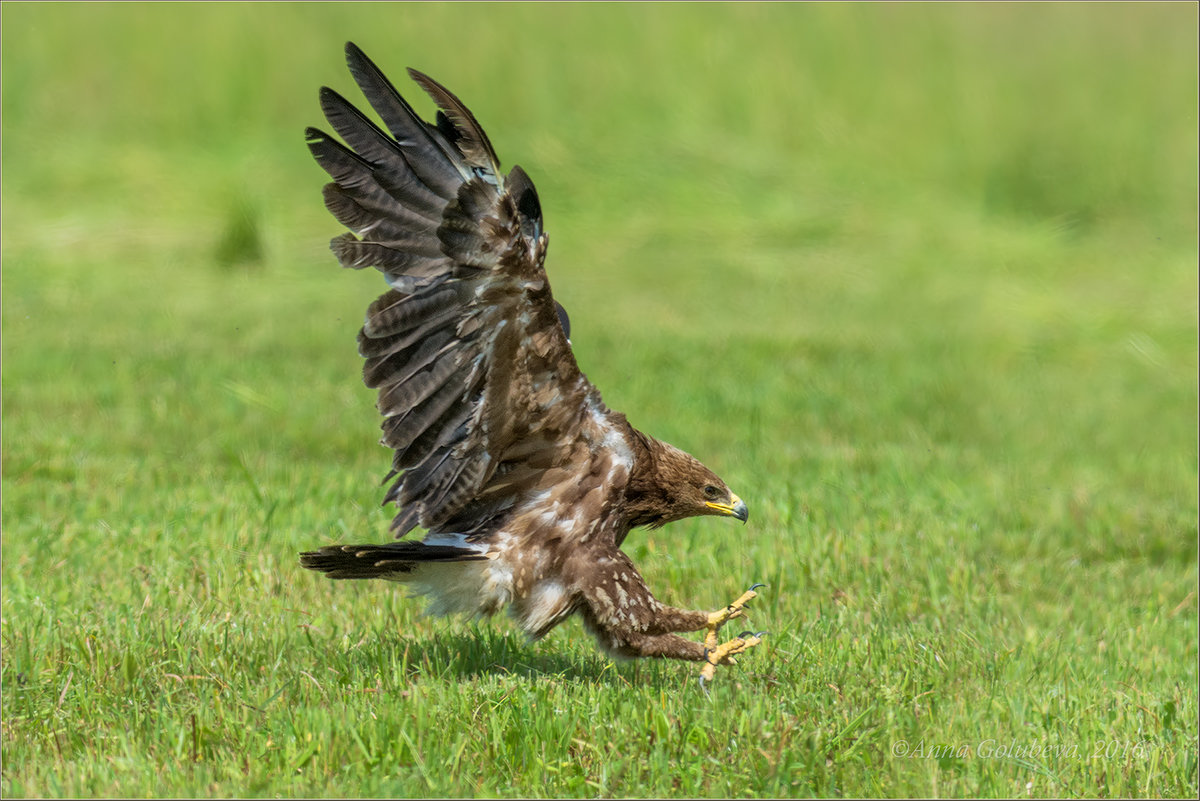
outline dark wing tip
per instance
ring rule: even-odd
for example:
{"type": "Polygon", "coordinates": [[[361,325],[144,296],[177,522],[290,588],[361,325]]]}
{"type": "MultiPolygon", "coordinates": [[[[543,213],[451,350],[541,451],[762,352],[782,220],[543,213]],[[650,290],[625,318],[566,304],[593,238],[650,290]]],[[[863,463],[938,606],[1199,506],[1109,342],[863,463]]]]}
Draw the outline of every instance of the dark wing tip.
{"type": "Polygon", "coordinates": [[[431,84],[445,92],[450,93],[435,80],[423,72],[413,67],[408,67],[406,70],[411,79],[424,87],[427,84],[431,84]]]}
{"type": "Polygon", "coordinates": [[[369,61],[364,52],[352,40],[345,43],[344,51],[347,62],[352,65],[357,60],[362,60],[369,61]]]}
{"type": "Polygon", "coordinates": [[[456,95],[440,83],[417,69],[410,67],[407,70],[409,77],[422,88],[445,114],[450,123],[460,136],[456,145],[472,166],[485,167],[497,173],[500,162],[488,137],[472,113],[456,95]]]}
{"type": "Polygon", "coordinates": [[[390,85],[383,73],[367,55],[356,45],[352,42],[348,41],[345,46],[345,56],[347,65],[357,82],[361,85],[360,76],[370,74],[377,76],[380,82],[385,84],[390,85]]]}
{"type": "Polygon", "coordinates": [[[535,186],[525,171],[518,165],[514,165],[505,181],[508,192],[514,197],[519,212],[523,218],[522,225],[523,233],[535,240],[541,236],[543,226],[541,205],[535,186]]]}
{"type": "Polygon", "coordinates": [[[568,342],[570,342],[570,323],[568,314],[565,308],[557,301],[555,301],[555,305],[558,318],[568,342]]]}

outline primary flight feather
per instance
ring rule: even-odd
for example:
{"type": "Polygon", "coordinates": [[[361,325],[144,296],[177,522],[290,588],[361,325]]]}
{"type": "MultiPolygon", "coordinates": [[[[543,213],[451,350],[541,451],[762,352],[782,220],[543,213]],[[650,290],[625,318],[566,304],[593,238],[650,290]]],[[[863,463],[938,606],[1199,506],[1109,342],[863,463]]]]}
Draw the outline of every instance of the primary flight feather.
{"type": "Polygon", "coordinates": [[[379,70],[353,43],[345,51],[352,76],[386,127],[384,131],[338,93],[322,87],[320,107],[343,143],[312,127],[305,132],[310,152],[334,180],[323,189],[326,207],[350,232],[335,238],[330,245],[342,266],[381,270],[390,288],[370,305],[358,341],[367,386],[377,389],[384,444],[395,451],[385,501],[401,508],[391,525],[398,543],[330,546],[301,555],[301,565],[339,579],[380,578],[403,582],[431,599],[431,612],[487,615],[506,607],[523,630],[536,639],[572,614],[578,614],[606,651],[615,655],[666,657],[705,662],[701,680],[711,679],[716,666],[761,641],[749,632],[720,644],[716,632],[727,620],[741,616],[754,588],[730,605],[711,613],[674,608],[657,601],[620,545],[633,527],[660,525],[699,514],[747,519],[747,508],[722,480],[692,456],[633,428],[622,414],[609,410],[577,365],[568,338],[566,312],[554,301],[544,267],[547,245],[536,189],[520,166],[503,175],[492,144],[469,109],[447,89],[418,71],[408,72],[440,108],[433,125],[422,120],[379,70]],[[678,632],[707,631],[704,643],[678,636],[678,632]],[[418,526],[427,532],[421,540],[403,538],[418,526]]]}

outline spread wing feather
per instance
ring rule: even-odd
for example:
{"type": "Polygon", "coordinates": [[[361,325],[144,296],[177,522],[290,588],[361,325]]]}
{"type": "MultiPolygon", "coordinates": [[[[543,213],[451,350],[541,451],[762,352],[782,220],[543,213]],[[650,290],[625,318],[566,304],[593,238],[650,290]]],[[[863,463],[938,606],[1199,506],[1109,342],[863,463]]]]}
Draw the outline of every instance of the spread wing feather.
{"type": "Polygon", "coordinates": [[[488,138],[474,116],[455,95],[429,76],[410,68],[408,73],[433,99],[445,115],[439,114],[437,126],[470,166],[490,171],[494,174],[498,171],[499,161],[488,138]],[[448,127],[443,120],[450,123],[448,127]]]}
{"type": "Polygon", "coordinates": [[[414,175],[441,197],[451,197],[457,190],[458,185],[470,175],[459,167],[454,149],[442,134],[420,119],[409,105],[373,62],[353,43],[347,43],[346,50],[347,62],[351,73],[367,100],[380,116],[396,141],[408,155],[407,159],[414,175]]]}
{"type": "Polygon", "coordinates": [[[542,471],[569,458],[570,429],[586,411],[585,397],[593,391],[576,366],[543,267],[547,241],[534,185],[518,166],[503,177],[493,146],[472,113],[443,86],[413,69],[408,72],[441,109],[434,125],[423,122],[379,70],[354,44],[347,44],[347,59],[352,75],[387,129],[379,127],[337,92],[322,88],[320,98],[325,117],[346,145],[313,128],[305,132],[311,152],[334,181],[324,189],[326,206],[351,232],[335,238],[330,246],[343,267],[380,269],[392,288],[371,304],[358,338],[365,384],[379,390],[377,405],[384,418],[382,442],[396,451],[384,503],[397,502],[402,508],[392,524],[399,538],[419,524],[432,531],[470,532],[510,507],[542,471]],[[556,413],[547,413],[545,398],[554,398],[556,413]]]}

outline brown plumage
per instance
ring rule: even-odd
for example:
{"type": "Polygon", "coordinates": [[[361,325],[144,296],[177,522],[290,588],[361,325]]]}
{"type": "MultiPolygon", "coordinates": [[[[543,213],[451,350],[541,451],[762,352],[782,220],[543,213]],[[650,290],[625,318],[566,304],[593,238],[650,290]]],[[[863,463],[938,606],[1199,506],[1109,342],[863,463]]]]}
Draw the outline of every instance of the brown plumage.
{"type": "Polygon", "coordinates": [[[715,632],[753,593],[714,613],[680,610],[657,602],[620,545],[633,527],[660,525],[699,514],[747,518],[746,507],[713,472],[685,452],[639,432],[607,406],[576,364],[565,329],[566,313],[554,302],[543,266],[547,244],[536,190],[520,166],[502,175],[493,147],[471,112],[443,86],[413,69],[408,73],[440,106],[435,124],[424,123],[360,49],[347,44],[349,70],[386,127],[386,132],[331,89],[320,90],[321,109],[346,146],[312,127],[305,134],[312,154],[333,179],[323,194],[329,211],[353,232],[334,238],[330,247],[345,268],[376,267],[391,287],[370,305],[358,340],[366,385],[377,389],[385,444],[395,451],[386,502],[401,507],[391,527],[398,540],[420,525],[425,538],[380,545],[331,546],[301,555],[302,566],[339,578],[381,578],[400,581],[431,598],[431,612],[490,614],[506,606],[522,629],[536,639],[576,612],[606,650],[621,656],[655,656],[709,661],[706,670],[759,641],[749,634],[718,646],[715,632]],[[708,628],[705,644],[676,635],[708,628]]]}

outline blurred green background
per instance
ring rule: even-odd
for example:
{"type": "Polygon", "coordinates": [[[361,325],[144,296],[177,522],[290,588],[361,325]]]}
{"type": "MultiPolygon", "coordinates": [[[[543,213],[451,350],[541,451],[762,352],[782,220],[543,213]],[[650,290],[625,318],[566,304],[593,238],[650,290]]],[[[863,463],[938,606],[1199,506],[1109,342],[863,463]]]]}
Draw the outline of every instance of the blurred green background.
{"type": "MultiPolygon", "coordinates": [[[[346,608],[335,632],[388,606],[419,636],[416,603],[312,580],[294,568],[295,551],[338,539],[380,537],[391,511],[376,508],[389,455],[379,448],[372,394],[361,386],[353,337],[379,277],[339,271],[326,243],[340,231],[320,203],[323,174],[304,148],[303,127],[321,124],[316,88],[326,84],[359,102],[342,59],[346,39],[360,44],[422,113],[432,109],[402,72],[414,65],[455,91],[480,119],[506,166],[519,162],[538,185],[551,242],[548,268],[556,296],[571,312],[576,356],[607,401],[640,428],[696,453],[752,505],[752,526],[736,533],[697,520],[632,538],[628,546],[661,596],[687,606],[721,604],[756,579],[771,584],[770,626],[781,654],[800,631],[816,656],[771,695],[819,730],[854,702],[831,700],[817,665],[834,663],[868,627],[953,626],[1038,650],[1057,642],[1098,700],[1143,675],[1150,709],[1195,710],[1197,505],[1197,8],[1195,4],[3,4],[3,587],[6,795],[103,793],[105,777],[78,766],[62,784],[58,719],[137,696],[136,681],[63,690],[63,672],[88,670],[59,646],[105,631],[121,654],[149,647],[124,625],[139,607],[204,640],[205,619],[236,609],[250,639],[294,627],[294,609],[346,608]],[[46,678],[44,691],[15,691],[17,676],[46,678]]],[[[840,792],[1003,794],[1023,789],[1024,773],[980,762],[938,778],[886,757],[887,724],[853,754],[882,784],[837,783],[840,792]]],[[[1096,780],[1086,762],[1063,769],[1037,793],[1195,793],[1194,719],[1156,770],[1137,765],[1096,780]]],[[[826,793],[814,773],[749,770],[756,783],[729,786],[705,772],[696,793],[826,793]]],[[[579,783],[513,784],[508,793],[668,793],[652,781],[606,784],[585,771],[579,783]]],[[[251,784],[130,784],[130,792],[238,794],[251,784]]],[[[583,674],[604,664],[578,630],[537,647],[587,655],[583,674]]],[[[291,784],[262,779],[261,792],[328,794],[332,772],[291,784]]],[[[948,719],[986,730],[989,713],[967,701],[948,719]]],[[[507,791],[465,779],[445,793],[507,791]]],[[[177,652],[164,646],[136,664],[168,664],[177,652]]],[[[154,737],[130,733],[135,751],[154,737]]]]}

